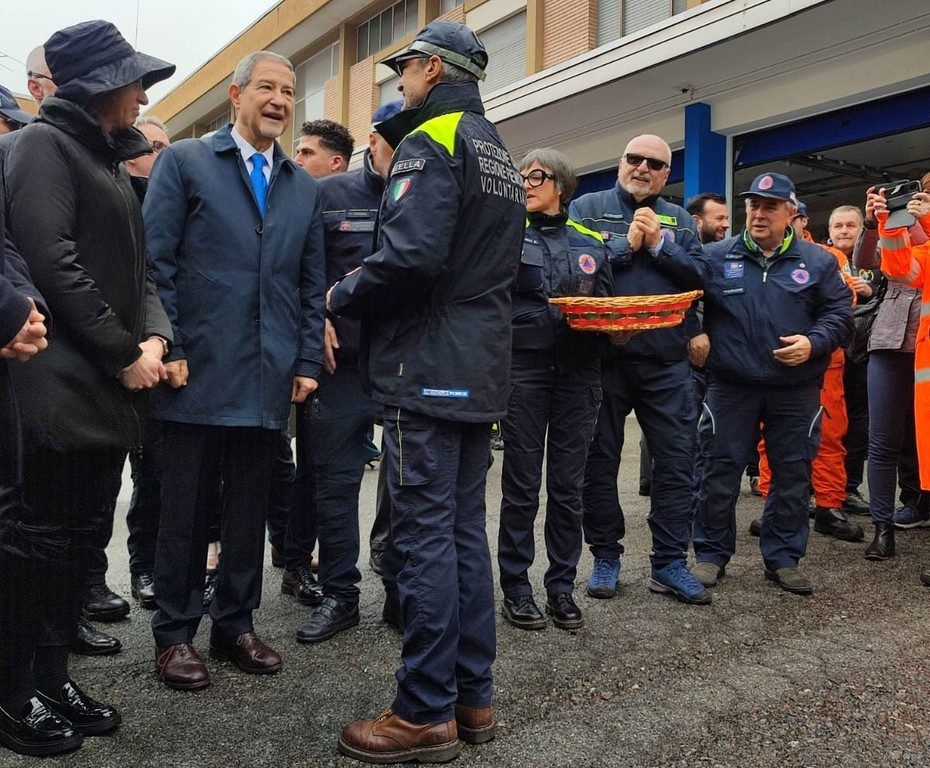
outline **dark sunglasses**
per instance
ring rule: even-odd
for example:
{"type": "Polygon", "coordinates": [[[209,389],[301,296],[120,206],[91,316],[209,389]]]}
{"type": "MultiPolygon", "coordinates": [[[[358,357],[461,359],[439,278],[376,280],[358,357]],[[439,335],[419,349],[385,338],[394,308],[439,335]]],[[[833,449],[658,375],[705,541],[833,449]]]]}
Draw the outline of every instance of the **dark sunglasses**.
{"type": "Polygon", "coordinates": [[[668,163],[662,160],[632,153],[628,153],[623,156],[627,163],[634,167],[639,167],[645,161],[649,169],[656,172],[660,171],[669,166],[668,163]]]}
{"type": "Polygon", "coordinates": [[[530,187],[534,188],[542,186],[547,179],[554,180],[556,178],[554,174],[548,173],[540,169],[536,169],[525,175],[520,174],[524,181],[528,183],[530,187]]]}

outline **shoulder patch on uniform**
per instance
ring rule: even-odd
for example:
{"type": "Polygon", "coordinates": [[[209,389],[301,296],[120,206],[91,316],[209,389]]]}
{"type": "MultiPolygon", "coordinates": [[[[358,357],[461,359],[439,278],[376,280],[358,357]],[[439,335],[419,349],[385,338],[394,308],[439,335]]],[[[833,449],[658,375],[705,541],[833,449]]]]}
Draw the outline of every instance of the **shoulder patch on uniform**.
{"type": "Polygon", "coordinates": [[[414,171],[422,171],[425,167],[426,159],[418,158],[402,160],[394,164],[391,170],[391,175],[414,171]]]}
{"type": "Polygon", "coordinates": [[[409,176],[404,178],[394,181],[391,191],[391,199],[396,202],[406,195],[412,185],[412,180],[409,176]]]}
{"type": "Polygon", "coordinates": [[[593,274],[596,270],[597,265],[595,259],[589,254],[581,254],[578,258],[578,263],[581,270],[588,275],[593,274]]]}

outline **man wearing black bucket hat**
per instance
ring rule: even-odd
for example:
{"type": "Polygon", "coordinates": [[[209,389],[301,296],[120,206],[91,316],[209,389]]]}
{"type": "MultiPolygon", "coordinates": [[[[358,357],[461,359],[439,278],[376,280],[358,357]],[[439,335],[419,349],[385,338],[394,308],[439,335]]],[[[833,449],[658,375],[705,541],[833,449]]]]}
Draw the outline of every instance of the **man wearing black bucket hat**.
{"type": "Polygon", "coordinates": [[[806,595],[814,591],[810,581],[797,567],[806,550],[809,534],[807,506],[810,492],[811,464],[820,440],[820,388],[832,354],[853,329],[850,294],[833,255],[797,237],[790,224],[799,207],[792,180],[776,172],[759,175],[743,195],[746,201],[746,227],[739,235],[706,246],[699,260],[705,277],[704,326],[712,345],[707,361],[709,381],[699,430],[706,471],[692,533],[696,558],[695,575],[707,588],[717,584],[735,550],[735,508],[743,469],[755,454],[757,430],[761,422],[773,478],[763,513],[760,542],[765,577],[787,592],[806,595]]]}
{"type": "Polygon", "coordinates": [[[68,675],[68,650],[77,630],[88,561],[113,516],[126,450],[137,443],[146,392],[166,376],[162,360],[172,332],[147,270],[141,211],[122,162],[152,151],[132,124],[147,101],[145,88],[174,74],[175,66],[135,51],[109,22],[91,21],[56,32],[45,44],[46,58],[59,87],[56,95],[43,100],[38,119],[21,131],[7,156],[5,169],[10,231],[55,321],[48,351],[13,371],[24,431],[23,484],[24,506],[16,550],[27,555],[17,588],[32,597],[17,626],[19,636],[13,648],[4,647],[3,709],[10,717],[0,722],[0,738],[14,750],[28,754],[48,754],[80,745],[73,739],[50,740],[37,719],[35,702],[71,724],[78,735],[96,735],[115,729],[122,719],[116,709],[86,696],[68,675]]]}
{"type": "Polygon", "coordinates": [[[486,120],[477,85],[488,62],[486,50],[469,27],[449,21],[435,21],[420,30],[409,47],[383,62],[399,74],[405,110],[378,125],[378,132],[396,149],[386,183],[374,253],[329,290],[329,308],[338,315],[361,318],[361,367],[373,399],[382,404],[394,555],[400,569],[397,575],[398,596],[405,626],[401,666],[394,703],[378,719],[347,724],[339,740],[340,752],[367,762],[445,761],[460,753],[461,739],[476,743],[494,738],[491,667],[496,651],[492,573],[485,526],[485,486],[489,457],[490,423],[504,416],[509,388],[510,348],[510,289],[520,259],[526,202],[521,178],[493,125],[486,120]]]}

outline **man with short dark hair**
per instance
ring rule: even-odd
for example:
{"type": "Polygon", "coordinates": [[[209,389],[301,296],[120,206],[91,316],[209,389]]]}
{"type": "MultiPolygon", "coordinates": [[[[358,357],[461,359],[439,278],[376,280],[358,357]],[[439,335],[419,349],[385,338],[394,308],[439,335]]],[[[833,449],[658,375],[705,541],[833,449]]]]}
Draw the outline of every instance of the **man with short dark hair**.
{"type": "Polygon", "coordinates": [[[265,519],[272,466],[291,402],[303,402],[315,389],[322,369],[324,261],[320,204],[316,183],[284,154],[276,142],[290,122],[295,96],[295,78],[291,62],[275,53],[262,51],[247,55],[237,66],[229,91],[237,120],[208,139],[181,140],[164,150],[154,168],[144,207],[149,257],[158,288],[175,333],[175,343],[166,361],[169,385],[154,399],[153,414],[162,419],[165,461],[155,576],[157,611],[152,620],[157,672],[168,687],[191,691],[209,685],[210,675],[191,643],[203,614],[204,570],[208,542],[205,497],[220,472],[223,484],[222,564],[212,605],[211,655],[228,659],[246,673],[271,674],[282,668],[281,657],[255,634],[252,615],[260,602],[265,519]]]}
{"type": "Polygon", "coordinates": [[[701,193],[689,200],[685,208],[697,224],[698,235],[702,244],[719,241],[725,238],[730,225],[726,197],[715,193],[701,193]]]}
{"type": "Polygon", "coordinates": [[[377,127],[395,150],[380,211],[375,252],[328,291],[328,307],[337,315],[361,319],[362,368],[374,400],[382,404],[393,546],[400,568],[396,578],[405,633],[395,701],[378,719],[347,724],[338,742],[341,753],[369,762],[445,762],[461,752],[461,739],[477,744],[494,738],[492,665],[496,649],[492,571],[486,531],[485,496],[491,422],[503,416],[507,401],[510,360],[510,290],[519,262],[525,217],[525,196],[519,175],[494,126],[485,118],[477,83],[483,77],[488,54],[471,29],[443,19],[426,25],[408,47],[384,62],[399,74],[405,110],[377,127]]]}
{"type": "MultiPolygon", "coordinates": [[[[359,366],[359,323],[333,315],[326,319],[325,354],[326,373],[310,402],[298,407],[298,473],[312,473],[314,500],[320,552],[319,580],[323,595],[322,603],[313,609],[306,624],[297,633],[298,642],[311,643],[324,641],[359,622],[359,548],[358,500],[366,460],[364,442],[371,424],[381,415],[376,403],[364,391],[359,366]]],[[[373,125],[361,167],[343,174],[333,174],[322,179],[320,185],[324,224],[328,282],[333,282],[357,267],[372,253],[374,231],[392,151],[378,131],[378,124],[399,112],[403,103],[397,101],[381,107],[372,116],[373,125]]]]}
{"type": "Polygon", "coordinates": [[[354,140],[346,127],[332,120],[322,119],[302,123],[300,137],[295,153],[295,161],[306,171],[318,179],[334,173],[339,173],[347,170],[354,148],[354,140]]]}

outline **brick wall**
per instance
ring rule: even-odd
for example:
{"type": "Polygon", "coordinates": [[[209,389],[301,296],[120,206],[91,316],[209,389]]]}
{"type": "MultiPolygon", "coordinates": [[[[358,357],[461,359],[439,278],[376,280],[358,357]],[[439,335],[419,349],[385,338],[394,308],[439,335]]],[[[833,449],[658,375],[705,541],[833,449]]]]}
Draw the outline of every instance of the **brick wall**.
{"type": "Polygon", "coordinates": [[[597,0],[545,0],[543,12],[543,68],[547,69],[596,47],[597,19],[597,0]]]}
{"type": "Polygon", "coordinates": [[[376,65],[372,57],[352,65],[349,71],[348,121],[347,126],[350,132],[357,142],[367,141],[371,125],[371,116],[378,104],[378,90],[375,80],[375,69],[376,65]]]}

